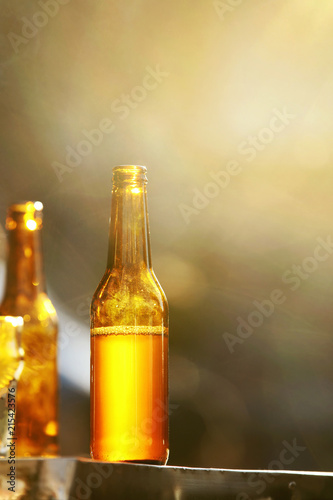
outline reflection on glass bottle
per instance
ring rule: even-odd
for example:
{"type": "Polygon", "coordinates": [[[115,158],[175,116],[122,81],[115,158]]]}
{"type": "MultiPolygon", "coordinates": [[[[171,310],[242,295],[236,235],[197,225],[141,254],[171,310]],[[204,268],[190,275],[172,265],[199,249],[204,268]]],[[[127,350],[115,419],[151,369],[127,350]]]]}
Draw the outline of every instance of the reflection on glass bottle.
{"type": "Polygon", "coordinates": [[[25,364],[17,388],[16,413],[16,456],[56,456],[58,451],[58,419],[57,414],[58,392],[57,363],[57,338],[58,326],[56,312],[46,292],[42,258],[41,236],[43,204],[39,202],[25,202],[10,206],[7,213],[6,226],[8,233],[9,250],[8,254],[5,295],[0,308],[0,315],[23,316],[22,346],[25,353],[25,364]]]}
{"type": "Polygon", "coordinates": [[[94,295],[91,306],[91,456],[99,460],[165,464],[169,453],[168,430],[168,307],[165,295],[153,271],[151,261],[146,185],[146,168],[137,166],[122,166],[113,168],[113,181],[108,263],[106,271],[94,295]]]}

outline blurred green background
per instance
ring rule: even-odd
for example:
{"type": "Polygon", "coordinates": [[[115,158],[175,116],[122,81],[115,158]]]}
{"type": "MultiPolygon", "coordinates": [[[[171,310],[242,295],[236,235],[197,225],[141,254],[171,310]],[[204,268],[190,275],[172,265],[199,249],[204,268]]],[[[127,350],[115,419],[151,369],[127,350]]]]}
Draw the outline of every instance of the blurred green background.
{"type": "Polygon", "coordinates": [[[3,283],[5,251],[4,221],[7,204],[24,199],[40,200],[45,204],[44,245],[48,289],[60,317],[59,362],[61,377],[61,442],[63,455],[89,453],[89,303],[106,265],[112,167],[122,163],[148,166],[148,195],[154,268],[170,302],[170,422],[171,450],[169,464],[206,467],[243,468],[266,468],[279,457],[285,441],[305,448],[287,468],[333,470],[333,373],[332,352],[333,255],[330,246],[332,231],[333,83],[333,4],[328,0],[280,0],[170,1],[134,0],[130,2],[71,0],[1,0],[0,34],[0,141],[1,279],[3,283]],[[280,303],[272,304],[271,293],[280,289],[280,303]],[[239,321],[244,321],[241,336],[237,331],[239,321]]]}

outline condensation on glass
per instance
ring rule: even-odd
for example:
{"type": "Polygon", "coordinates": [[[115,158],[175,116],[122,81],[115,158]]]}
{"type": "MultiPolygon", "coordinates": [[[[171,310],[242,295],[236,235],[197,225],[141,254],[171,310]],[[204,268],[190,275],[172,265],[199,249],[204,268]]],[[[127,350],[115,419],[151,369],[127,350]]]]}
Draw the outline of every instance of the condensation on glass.
{"type": "Polygon", "coordinates": [[[139,166],[121,166],[113,168],[113,180],[108,258],[106,271],[93,297],[91,307],[91,457],[100,460],[163,464],[167,462],[169,452],[168,429],[168,307],[165,295],[152,269],[146,187],[146,168],[139,166]]]}
{"type": "Polygon", "coordinates": [[[10,206],[7,213],[6,226],[8,233],[8,252],[5,293],[0,309],[2,315],[22,316],[24,321],[22,333],[22,345],[25,355],[24,367],[17,385],[16,418],[16,456],[56,456],[58,452],[58,387],[57,364],[57,342],[58,324],[55,310],[46,292],[41,243],[42,217],[43,206],[41,202],[28,201],[10,206]]]}

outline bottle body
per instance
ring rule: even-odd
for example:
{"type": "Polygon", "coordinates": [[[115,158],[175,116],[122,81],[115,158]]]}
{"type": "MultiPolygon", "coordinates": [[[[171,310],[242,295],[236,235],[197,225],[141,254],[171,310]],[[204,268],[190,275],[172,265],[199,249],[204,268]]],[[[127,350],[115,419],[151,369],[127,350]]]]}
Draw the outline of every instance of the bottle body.
{"type": "Polygon", "coordinates": [[[24,367],[17,385],[16,416],[16,452],[18,456],[56,456],[58,452],[58,385],[57,362],[57,340],[58,326],[56,312],[46,293],[42,259],[41,237],[42,219],[42,205],[38,202],[29,202],[22,204],[14,205],[9,208],[6,224],[8,230],[9,252],[7,266],[7,280],[4,298],[0,308],[1,314],[22,316],[24,321],[22,332],[22,346],[25,353],[24,367]]]}
{"type": "MultiPolygon", "coordinates": [[[[113,185],[108,267],[93,297],[91,308],[91,454],[94,459],[113,461],[123,461],[158,464],[166,464],[169,450],[168,437],[168,306],[164,293],[155,276],[151,266],[145,185],[140,180],[140,171],[130,182],[124,182],[122,177],[113,185]]],[[[125,169],[141,169],[138,167],[121,167],[125,169]]]]}

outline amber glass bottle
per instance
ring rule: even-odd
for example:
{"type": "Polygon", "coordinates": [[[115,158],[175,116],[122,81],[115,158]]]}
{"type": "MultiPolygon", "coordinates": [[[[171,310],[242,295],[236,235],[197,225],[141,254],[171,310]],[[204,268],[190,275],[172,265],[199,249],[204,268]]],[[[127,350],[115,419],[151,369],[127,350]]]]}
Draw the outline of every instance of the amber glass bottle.
{"type": "Polygon", "coordinates": [[[166,297],[152,269],[148,218],[146,184],[146,168],[139,166],[121,166],[113,168],[113,184],[107,269],[93,297],[91,308],[91,456],[97,460],[134,462],[156,464],[165,464],[169,454],[168,433],[168,307],[166,297]]]}
{"type": "Polygon", "coordinates": [[[43,206],[41,202],[25,202],[10,206],[7,214],[6,225],[8,232],[9,250],[8,254],[5,295],[0,308],[1,315],[22,316],[24,321],[22,336],[22,344],[25,354],[24,367],[17,386],[16,414],[16,456],[56,456],[58,451],[58,431],[57,408],[58,391],[57,372],[57,318],[55,310],[46,293],[42,259],[41,234],[43,206]]]}

